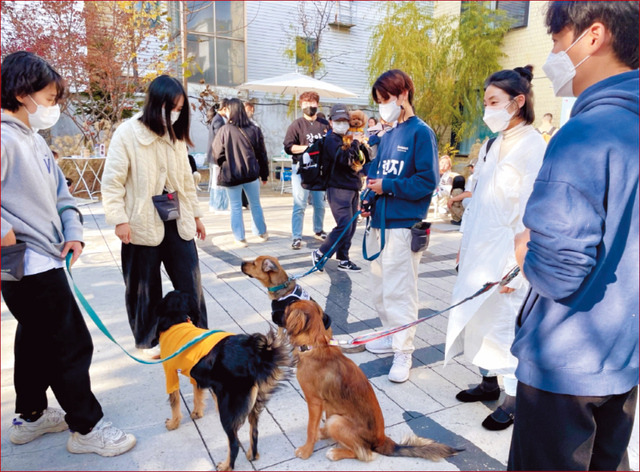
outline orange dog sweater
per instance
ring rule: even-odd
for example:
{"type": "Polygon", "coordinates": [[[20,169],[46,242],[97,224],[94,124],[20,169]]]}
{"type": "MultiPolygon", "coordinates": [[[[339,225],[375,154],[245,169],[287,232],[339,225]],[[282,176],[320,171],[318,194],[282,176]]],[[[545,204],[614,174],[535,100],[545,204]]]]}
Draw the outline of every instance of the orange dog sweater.
{"type": "MultiPolygon", "coordinates": [[[[219,332],[210,335],[184,351],[175,357],[163,363],[166,379],[166,386],[168,395],[179,390],[179,381],[178,372],[190,378],[192,384],[196,385],[195,380],[191,378],[190,372],[194,365],[198,363],[216,344],[226,337],[234,335],[234,333],[223,332],[219,332]]],[[[159,339],[160,343],[160,350],[162,358],[168,357],[175,352],[181,347],[193,339],[210,330],[195,327],[191,322],[184,322],[173,326],[161,334],[159,339]]]]}

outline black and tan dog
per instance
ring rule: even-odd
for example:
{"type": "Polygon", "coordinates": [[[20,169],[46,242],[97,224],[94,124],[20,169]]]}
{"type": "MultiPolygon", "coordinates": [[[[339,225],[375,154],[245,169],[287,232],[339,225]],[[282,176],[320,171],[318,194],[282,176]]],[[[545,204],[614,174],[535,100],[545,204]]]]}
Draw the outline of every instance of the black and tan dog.
{"type": "MultiPolygon", "coordinates": [[[[195,419],[203,417],[205,389],[210,389],[217,403],[221,422],[229,442],[228,458],[217,465],[217,470],[233,470],[239,449],[238,430],[249,417],[250,428],[250,447],[247,451],[247,460],[258,460],[258,418],[271,394],[288,373],[293,363],[290,346],[285,337],[271,330],[266,334],[254,334],[250,335],[221,332],[210,335],[163,364],[166,377],[172,416],[165,424],[169,431],[178,428],[181,420],[178,372],[188,376],[194,386],[194,406],[191,418],[195,419]]],[[[172,291],[165,296],[157,309],[159,338],[162,358],[166,358],[188,342],[207,331],[196,327],[190,322],[189,314],[199,312],[193,296],[179,291],[172,291]]]]}
{"type": "MultiPolygon", "coordinates": [[[[258,280],[268,289],[268,295],[272,302],[272,320],[279,328],[279,332],[285,327],[284,322],[284,315],[286,307],[293,302],[300,300],[309,300],[317,304],[302,287],[293,280],[291,280],[286,272],[280,264],[277,258],[270,256],[259,256],[253,261],[246,261],[241,264],[241,268],[242,272],[249,276],[258,280]]],[[[332,337],[331,324],[331,319],[327,314],[322,311],[324,327],[329,332],[329,336],[332,337]]]]}
{"type": "Polygon", "coordinates": [[[333,461],[349,458],[356,458],[363,461],[373,460],[373,452],[389,456],[419,457],[436,460],[456,454],[459,450],[426,438],[414,436],[398,444],[385,435],[384,418],[373,388],[360,368],[335,346],[330,345],[322,324],[322,313],[315,304],[303,300],[292,303],[286,310],[285,319],[286,330],[298,353],[297,378],[307,401],[309,415],[306,443],[295,451],[296,456],[305,459],[311,456],[318,437],[329,437],[338,442],[339,446],[329,449],[325,455],[333,461]],[[319,427],[323,411],[327,417],[324,427],[319,427]]]}

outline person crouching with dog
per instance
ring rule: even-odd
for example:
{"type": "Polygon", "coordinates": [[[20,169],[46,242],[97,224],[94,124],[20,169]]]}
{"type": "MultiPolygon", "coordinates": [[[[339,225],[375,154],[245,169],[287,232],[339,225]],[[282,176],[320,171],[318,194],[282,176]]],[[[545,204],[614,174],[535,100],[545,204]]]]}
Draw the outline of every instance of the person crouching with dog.
{"type": "MultiPolygon", "coordinates": [[[[415,225],[427,227],[422,221],[426,217],[433,193],[438,183],[438,154],[435,134],[427,124],[415,115],[413,105],[414,85],[410,77],[403,71],[395,69],[383,73],[374,83],[372,93],[374,101],[379,104],[380,117],[387,123],[397,122],[397,126],[387,131],[381,138],[376,159],[370,163],[367,186],[376,196],[370,213],[371,219],[372,235],[380,242],[383,229],[385,243],[378,258],[372,261],[371,266],[374,303],[384,329],[391,329],[418,319],[418,264],[428,241],[425,236],[420,244],[412,244],[412,229],[415,225]]],[[[389,381],[403,382],[409,379],[412,362],[413,343],[416,328],[414,327],[366,344],[366,349],[373,353],[394,353],[394,361],[389,373],[389,381]]],[[[364,217],[369,216],[369,212],[363,212],[364,217]]]]}
{"type": "Polygon", "coordinates": [[[320,247],[312,252],[311,257],[314,265],[335,245],[335,256],[339,261],[338,270],[358,272],[362,269],[351,261],[349,255],[352,239],[355,233],[357,221],[354,217],[359,207],[359,193],[362,182],[359,173],[353,169],[353,163],[358,160],[359,147],[364,138],[363,134],[355,134],[350,144],[343,144],[343,137],[349,131],[349,113],[344,105],[338,104],[332,107],[330,115],[330,122],[332,126],[332,132],[328,134],[324,142],[322,159],[332,163],[333,168],[329,178],[326,194],[336,225],[320,247]],[[338,240],[347,226],[350,226],[342,238],[338,240]]]}

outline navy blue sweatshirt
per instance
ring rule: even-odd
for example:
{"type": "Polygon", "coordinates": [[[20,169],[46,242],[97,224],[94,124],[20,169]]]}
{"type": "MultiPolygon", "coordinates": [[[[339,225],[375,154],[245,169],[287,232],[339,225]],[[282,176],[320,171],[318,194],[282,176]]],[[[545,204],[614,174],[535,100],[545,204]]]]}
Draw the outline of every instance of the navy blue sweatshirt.
{"type": "MultiPolygon", "coordinates": [[[[381,138],[376,158],[369,167],[368,175],[369,179],[383,179],[382,186],[386,203],[386,215],[385,222],[386,228],[408,228],[426,218],[432,195],[439,180],[437,145],[435,134],[425,122],[414,116],[386,132],[381,138]]],[[[372,226],[380,229],[382,221],[382,198],[377,198],[372,215],[372,226]]]]}
{"type": "Polygon", "coordinates": [[[532,231],[523,270],[531,285],[531,293],[525,301],[516,327],[517,331],[512,352],[519,362],[516,374],[519,381],[544,391],[580,396],[603,396],[625,393],[638,384],[639,372],[639,279],[638,226],[639,82],[638,69],[608,78],[588,88],[580,95],[573,108],[571,118],[550,141],[523,219],[525,226],[532,231]]]}

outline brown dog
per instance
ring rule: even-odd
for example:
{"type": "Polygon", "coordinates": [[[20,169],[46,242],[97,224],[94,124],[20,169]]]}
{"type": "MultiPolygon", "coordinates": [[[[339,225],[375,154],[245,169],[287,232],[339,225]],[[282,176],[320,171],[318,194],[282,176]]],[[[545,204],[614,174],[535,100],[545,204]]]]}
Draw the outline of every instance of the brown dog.
{"type": "Polygon", "coordinates": [[[323,438],[329,437],[338,442],[340,447],[330,448],[326,456],[332,460],[355,458],[364,461],[372,460],[374,452],[384,455],[418,457],[435,460],[453,455],[461,451],[428,439],[414,436],[398,444],[385,435],[383,415],[373,389],[365,375],[357,365],[341,353],[338,347],[330,345],[322,324],[322,313],[315,304],[303,300],[292,303],[285,311],[285,325],[291,341],[298,353],[297,378],[307,401],[309,416],[306,443],[295,451],[296,456],[305,459],[310,457],[319,435],[323,438]],[[318,428],[324,410],[327,419],[324,427],[318,428]]]}

